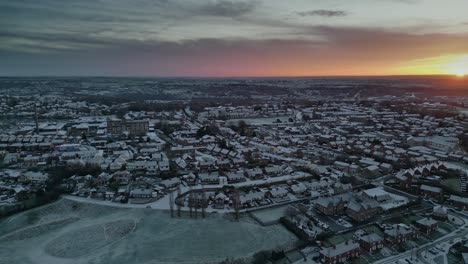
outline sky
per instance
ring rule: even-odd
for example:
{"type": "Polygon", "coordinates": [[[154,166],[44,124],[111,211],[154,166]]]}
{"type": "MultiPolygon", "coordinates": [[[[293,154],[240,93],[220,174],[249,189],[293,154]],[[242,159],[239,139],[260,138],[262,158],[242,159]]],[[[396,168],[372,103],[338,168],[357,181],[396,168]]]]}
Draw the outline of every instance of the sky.
{"type": "Polygon", "coordinates": [[[330,76],[375,75],[451,74],[461,76],[468,73],[468,0],[231,0],[13,0],[0,0],[0,76],[216,76],[330,76]]]}

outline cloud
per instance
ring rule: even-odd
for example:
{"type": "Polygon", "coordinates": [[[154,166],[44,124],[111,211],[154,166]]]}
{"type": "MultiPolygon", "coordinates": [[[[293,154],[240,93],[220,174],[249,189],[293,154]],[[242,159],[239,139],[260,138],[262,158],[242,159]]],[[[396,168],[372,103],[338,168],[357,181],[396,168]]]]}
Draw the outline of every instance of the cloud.
{"type": "Polygon", "coordinates": [[[345,11],[341,10],[329,10],[319,9],[317,10],[305,11],[301,12],[297,12],[297,14],[304,17],[307,16],[312,16],[331,17],[343,17],[348,15],[349,14],[345,11]]]}
{"type": "Polygon", "coordinates": [[[49,53],[30,53],[22,51],[0,51],[0,57],[6,58],[0,62],[0,72],[5,75],[22,73],[26,74],[89,75],[162,76],[246,76],[251,75],[260,76],[283,75],[354,75],[391,74],[391,68],[419,58],[432,57],[448,53],[459,54],[468,53],[468,35],[432,34],[413,34],[401,32],[390,32],[383,29],[375,28],[312,26],[304,34],[320,36],[323,40],[315,41],[298,36],[296,39],[228,39],[206,38],[181,41],[111,39],[101,40],[88,36],[31,34],[27,36],[13,36],[27,38],[32,44],[28,48],[41,48],[45,46],[56,46],[60,47],[76,43],[81,46],[70,49],[56,49],[49,53]],[[53,45],[47,44],[49,40],[53,45]]]}
{"type": "Polygon", "coordinates": [[[237,17],[251,12],[258,6],[259,2],[257,1],[241,1],[221,0],[217,0],[217,1],[209,3],[202,5],[199,11],[201,15],[219,16],[230,17],[237,17]]]}

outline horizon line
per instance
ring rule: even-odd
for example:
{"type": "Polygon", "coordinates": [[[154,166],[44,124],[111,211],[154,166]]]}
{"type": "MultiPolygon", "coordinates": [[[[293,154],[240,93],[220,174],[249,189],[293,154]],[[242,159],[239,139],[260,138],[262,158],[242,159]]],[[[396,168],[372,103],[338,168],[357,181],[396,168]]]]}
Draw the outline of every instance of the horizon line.
{"type": "Polygon", "coordinates": [[[233,75],[217,76],[189,75],[0,75],[0,78],[191,78],[195,79],[200,78],[212,79],[231,78],[233,79],[238,78],[371,78],[394,77],[457,77],[456,75],[450,74],[385,74],[381,75],[233,75]]]}

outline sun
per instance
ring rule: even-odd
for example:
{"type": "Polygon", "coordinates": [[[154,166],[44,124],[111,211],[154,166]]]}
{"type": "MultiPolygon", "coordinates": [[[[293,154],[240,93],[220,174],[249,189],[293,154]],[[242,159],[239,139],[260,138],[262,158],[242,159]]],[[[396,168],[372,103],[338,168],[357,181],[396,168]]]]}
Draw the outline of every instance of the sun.
{"type": "Polygon", "coordinates": [[[445,67],[447,72],[454,75],[458,77],[464,77],[468,72],[468,55],[464,55],[462,56],[457,56],[448,61],[444,66],[445,67]]]}
{"type": "Polygon", "coordinates": [[[465,76],[466,74],[466,72],[462,70],[455,72],[455,74],[457,77],[461,77],[460,78],[465,76]]]}

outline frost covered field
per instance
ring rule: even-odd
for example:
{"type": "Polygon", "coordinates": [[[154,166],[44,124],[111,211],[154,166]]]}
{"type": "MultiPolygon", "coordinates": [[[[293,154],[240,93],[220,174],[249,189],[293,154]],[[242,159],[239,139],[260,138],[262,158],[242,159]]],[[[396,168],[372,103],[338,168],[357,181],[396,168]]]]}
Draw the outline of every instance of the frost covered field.
{"type": "Polygon", "coordinates": [[[50,264],[85,263],[126,263],[199,263],[216,262],[227,257],[244,257],[264,249],[270,249],[294,242],[296,237],[279,225],[263,227],[248,218],[235,222],[224,219],[222,215],[211,215],[204,219],[175,218],[171,219],[167,212],[148,209],[130,209],[109,207],[76,202],[63,199],[52,204],[9,217],[0,221],[0,263],[46,263],[50,264]]]}

